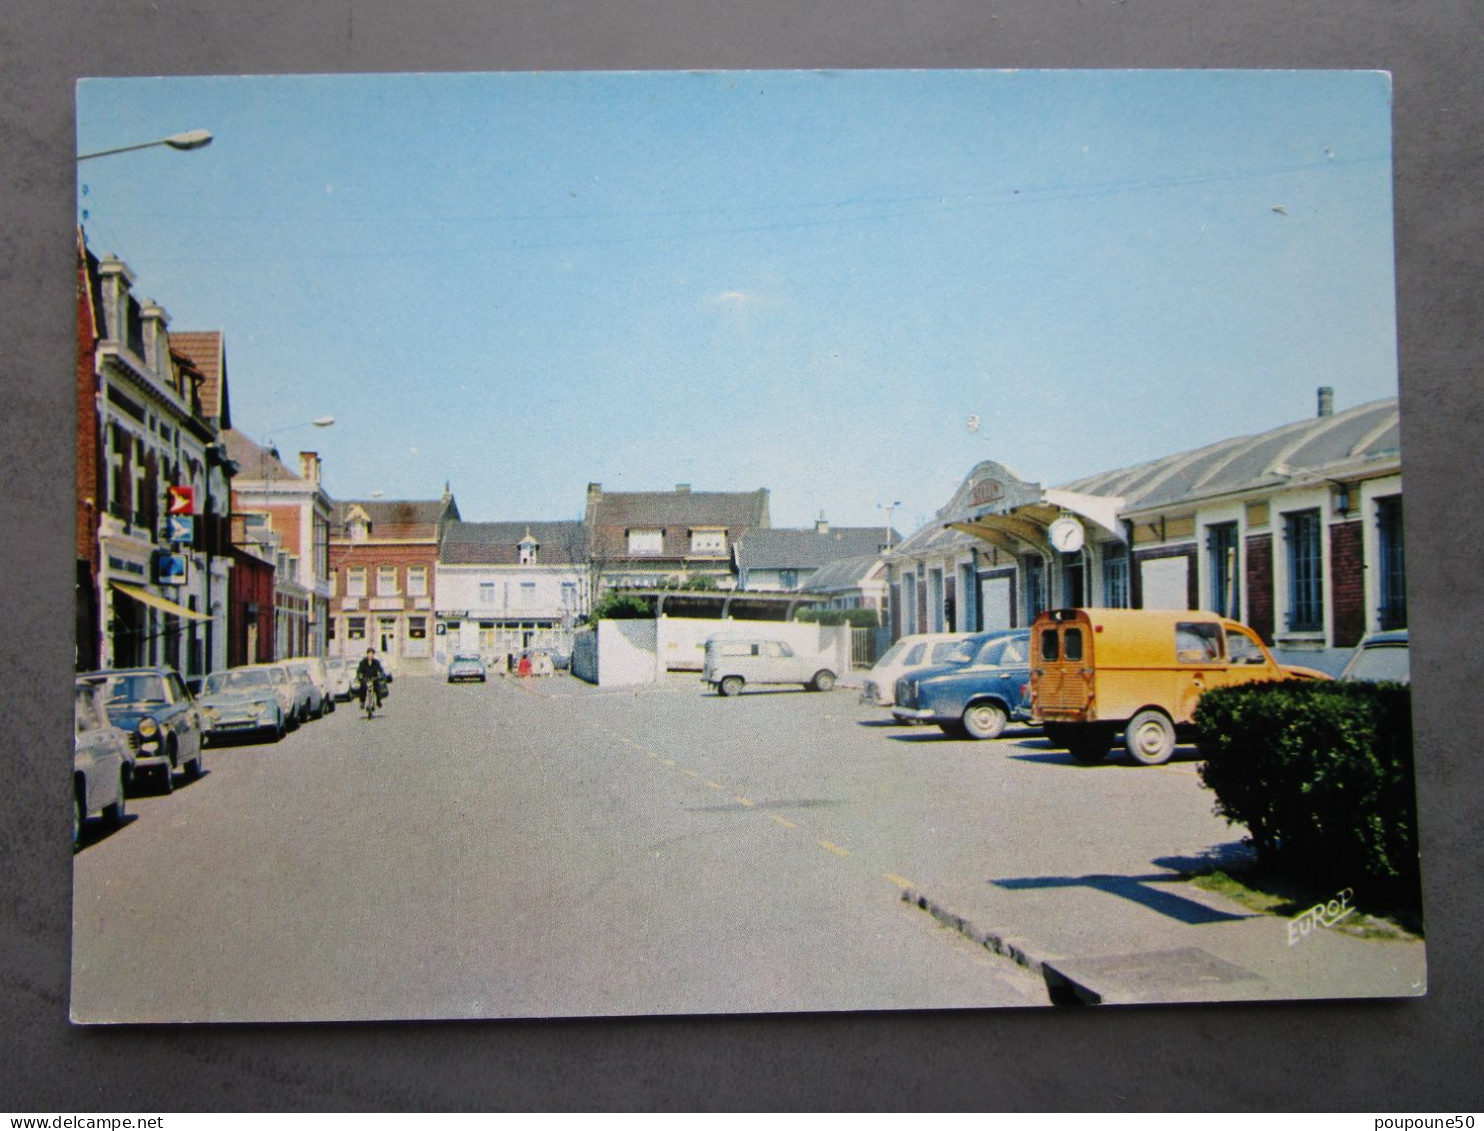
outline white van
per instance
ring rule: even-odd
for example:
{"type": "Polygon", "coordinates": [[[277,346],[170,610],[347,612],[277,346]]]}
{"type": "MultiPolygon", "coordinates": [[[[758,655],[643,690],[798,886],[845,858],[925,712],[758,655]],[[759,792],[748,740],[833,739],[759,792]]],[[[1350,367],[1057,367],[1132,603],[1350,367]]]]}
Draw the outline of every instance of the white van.
{"type": "Polygon", "coordinates": [[[747,685],[800,684],[807,690],[828,691],[834,687],[836,676],[829,666],[829,658],[818,653],[800,654],[786,641],[759,636],[748,638],[709,638],[706,642],[702,679],[724,696],[737,695],[747,685]]]}

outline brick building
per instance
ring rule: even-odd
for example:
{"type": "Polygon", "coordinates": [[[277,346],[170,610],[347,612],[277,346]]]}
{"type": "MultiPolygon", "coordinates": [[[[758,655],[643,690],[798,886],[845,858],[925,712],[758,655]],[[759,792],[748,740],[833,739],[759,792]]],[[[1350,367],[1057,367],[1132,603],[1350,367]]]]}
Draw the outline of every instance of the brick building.
{"type": "Polygon", "coordinates": [[[447,489],[439,500],[411,501],[350,500],[334,504],[330,524],[329,555],[333,604],[328,624],[329,654],[355,656],[373,648],[388,668],[416,673],[433,670],[436,570],[445,529],[460,518],[453,495],[447,489]]]}
{"type": "Polygon", "coordinates": [[[1023,481],[992,460],[977,465],[935,519],[890,553],[893,633],[1023,626],[1047,607],[1199,608],[1225,613],[1252,626],[1283,660],[1335,671],[1365,633],[1407,625],[1398,406],[1392,398],[1334,413],[1331,390],[1321,389],[1316,417],[1050,488],[1023,481]]]}

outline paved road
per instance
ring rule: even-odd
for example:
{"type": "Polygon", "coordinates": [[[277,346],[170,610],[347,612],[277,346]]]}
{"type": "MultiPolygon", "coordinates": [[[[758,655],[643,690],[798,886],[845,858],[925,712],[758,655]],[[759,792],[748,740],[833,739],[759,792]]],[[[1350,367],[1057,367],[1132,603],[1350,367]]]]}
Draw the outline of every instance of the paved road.
{"type": "MultiPolygon", "coordinates": [[[[562,676],[532,683],[449,686],[435,680],[399,680],[386,712],[369,721],[346,708],[277,744],[209,749],[206,778],[167,797],[139,798],[125,829],[97,839],[76,857],[73,1013],[81,1021],[329,1019],[592,1015],[1042,1005],[1042,983],[901,901],[901,890],[976,851],[964,830],[1047,828],[1059,836],[1098,839],[1027,787],[1053,781],[1033,744],[938,742],[933,732],[878,727],[850,692],[751,694],[730,701],[704,694],[693,677],[645,692],[602,692],[562,676]]],[[[1198,794],[1178,767],[1125,776],[1198,794]]],[[[1209,800],[1195,802],[1209,825],[1209,800]]]]}

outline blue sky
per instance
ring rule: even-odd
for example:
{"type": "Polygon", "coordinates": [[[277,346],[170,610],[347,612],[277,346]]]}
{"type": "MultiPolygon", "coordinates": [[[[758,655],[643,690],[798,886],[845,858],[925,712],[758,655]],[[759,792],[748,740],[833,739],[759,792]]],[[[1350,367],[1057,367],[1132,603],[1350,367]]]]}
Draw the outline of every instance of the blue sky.
{"type": "Polygon", "coordinates": [[[1361,72],[943,71],[310,76],[85,80],[77,91],[80,154],[204,127],[215,142],[190,154],[157,148],[80,163],[79,209],[92,249],[129,262],[139,291],[166,306],[174,329],[225,331],[234,423],[255,438],[321,451],[332,496],[434,498],[450,480],[466,520],[579,518],[588,481],[616,490],[771,490],[774,526],[880,524],[882,503],[901,501],[894,524],[907,531],[942,505],[975,461],[996,458],[1027,479],[1052,484],[1311,416],[1317,385],[1333,385],[1338,408],[1396,394],[1389,79],[1361,72]],[[289,427],[326,414],[337,419],[327,430],[289,427]]]}

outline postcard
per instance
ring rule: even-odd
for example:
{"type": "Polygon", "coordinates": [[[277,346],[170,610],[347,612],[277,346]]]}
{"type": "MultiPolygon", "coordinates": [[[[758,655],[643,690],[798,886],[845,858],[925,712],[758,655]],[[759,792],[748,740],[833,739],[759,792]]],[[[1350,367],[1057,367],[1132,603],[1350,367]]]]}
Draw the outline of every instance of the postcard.
{"type": "Polygon", "coordinates": [[[1409,997],[1427,992],[1414,793],[1393,259],[1390,77],[1382,72],[1033,70],[415,74],[88,79],[77,86],[77,550],[72,1020],[85,1024],[791,1013],[1409,997]]]}

